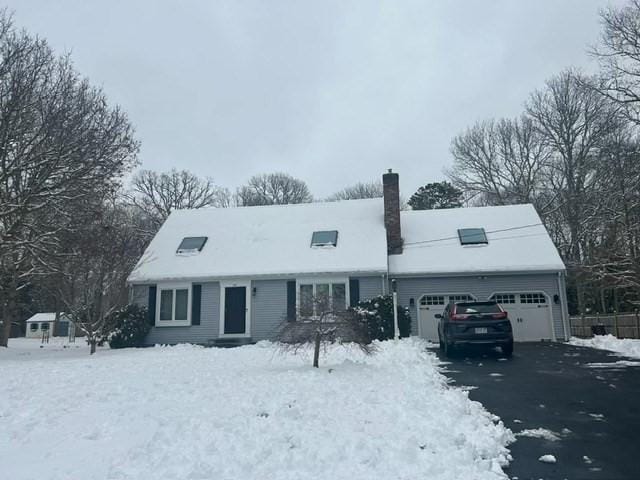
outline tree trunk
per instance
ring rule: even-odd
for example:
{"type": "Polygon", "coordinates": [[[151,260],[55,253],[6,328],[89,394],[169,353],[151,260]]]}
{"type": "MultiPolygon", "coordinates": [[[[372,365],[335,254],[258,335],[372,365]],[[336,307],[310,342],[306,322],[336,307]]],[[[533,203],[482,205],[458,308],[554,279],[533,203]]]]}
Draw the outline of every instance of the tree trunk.
{"type": "Polygon", "coordinates": [[[7,297],[4,304],[2,306],[2,325],[0,328],[0,347],[8,347],[8,342],[10,337],[12,324],[15,317],[16,309],[16,292],[14,283],[10,283],[9,285],[7,297]]]}
{"type": "Polygon", "coordinates": [[[319,359],[321,340],[321,334],[320,332],[316,332],[315,340],[314,345],[314,352],[313,367],[318,368],[319,366],[319,359]]]}
{"type": "Polygon", "coordinates": [[[96,340],[91,340],[90,343],[90,355],[93,355],[96,351],[96,344],[97,344],[96,340]]]}
{"type": "Polygon", "coordinates": [[[11,310],[7,304],[4,304],[2,311],[2,325],[0,329],[0,347],[7,347],[11,329],[12,319],[12,313],[9,311],[11,310]]]}

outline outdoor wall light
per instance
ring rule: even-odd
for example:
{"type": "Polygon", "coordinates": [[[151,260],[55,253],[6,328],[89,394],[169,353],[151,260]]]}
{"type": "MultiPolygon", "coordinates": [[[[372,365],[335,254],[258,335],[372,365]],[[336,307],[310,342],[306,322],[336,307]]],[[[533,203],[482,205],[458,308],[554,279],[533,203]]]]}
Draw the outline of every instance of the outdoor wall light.
{"type": "Polygon", "coordinates": [[[556,293],[553,297],[553,300],[555,304],[559,304],[560,302],[560,296],[557,294],[556,293]]]}
{"type": "Polygon", "coordinates": [[[410,297],[409,302],[410,307],[414,307],[415,305],[415,299],[410,297]]]}
{"type": "Polygon", "coordinates": [[[252,294],[255,298],[257,292],[257,288],[255,287],[253,287],[252,290],[252,294]]]}

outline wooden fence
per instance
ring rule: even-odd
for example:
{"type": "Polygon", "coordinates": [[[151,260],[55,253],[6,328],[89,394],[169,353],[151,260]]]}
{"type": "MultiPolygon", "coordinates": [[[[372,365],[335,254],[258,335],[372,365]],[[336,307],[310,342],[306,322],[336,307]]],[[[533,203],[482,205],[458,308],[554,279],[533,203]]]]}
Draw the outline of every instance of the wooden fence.
{"type": "Polygon", "coordinates": [[[602,314],[575,316],[570,317],[571,336],[580,337],[592,337],[592,326],[600,325],[604,327],[606,333],[611,334],[619,338],[640,338],[640,318],[638,313],[613,313],[609,314],[602,314]]]}

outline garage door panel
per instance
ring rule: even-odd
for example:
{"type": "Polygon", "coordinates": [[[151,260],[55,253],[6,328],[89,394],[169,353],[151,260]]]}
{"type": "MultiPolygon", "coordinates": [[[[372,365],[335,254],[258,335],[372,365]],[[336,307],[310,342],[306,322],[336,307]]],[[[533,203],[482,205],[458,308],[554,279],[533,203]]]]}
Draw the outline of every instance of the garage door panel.
{"type": "Polygon", "coordinates": [[[550,307],[544,292],[523,292],[521,293],[500,293],[494,294],[491,298],[498,302],[508,314],[512,324],[515,341],[537,341],[553,338],[550,314],[550,307]]]}

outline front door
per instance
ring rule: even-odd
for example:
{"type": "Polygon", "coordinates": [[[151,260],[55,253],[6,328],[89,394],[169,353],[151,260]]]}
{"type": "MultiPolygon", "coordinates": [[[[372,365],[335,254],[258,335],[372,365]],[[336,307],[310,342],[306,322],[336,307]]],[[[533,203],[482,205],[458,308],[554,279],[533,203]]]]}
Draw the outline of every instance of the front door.
{"type": "Polygon", "coordinates": [[[246,314],[247,310],[246,301],[246,287],[243,286],[239,287],[226,287],[225,290],[224,327],[224,334],[235,334],[240,335],[246,333],[246,314]]]}

